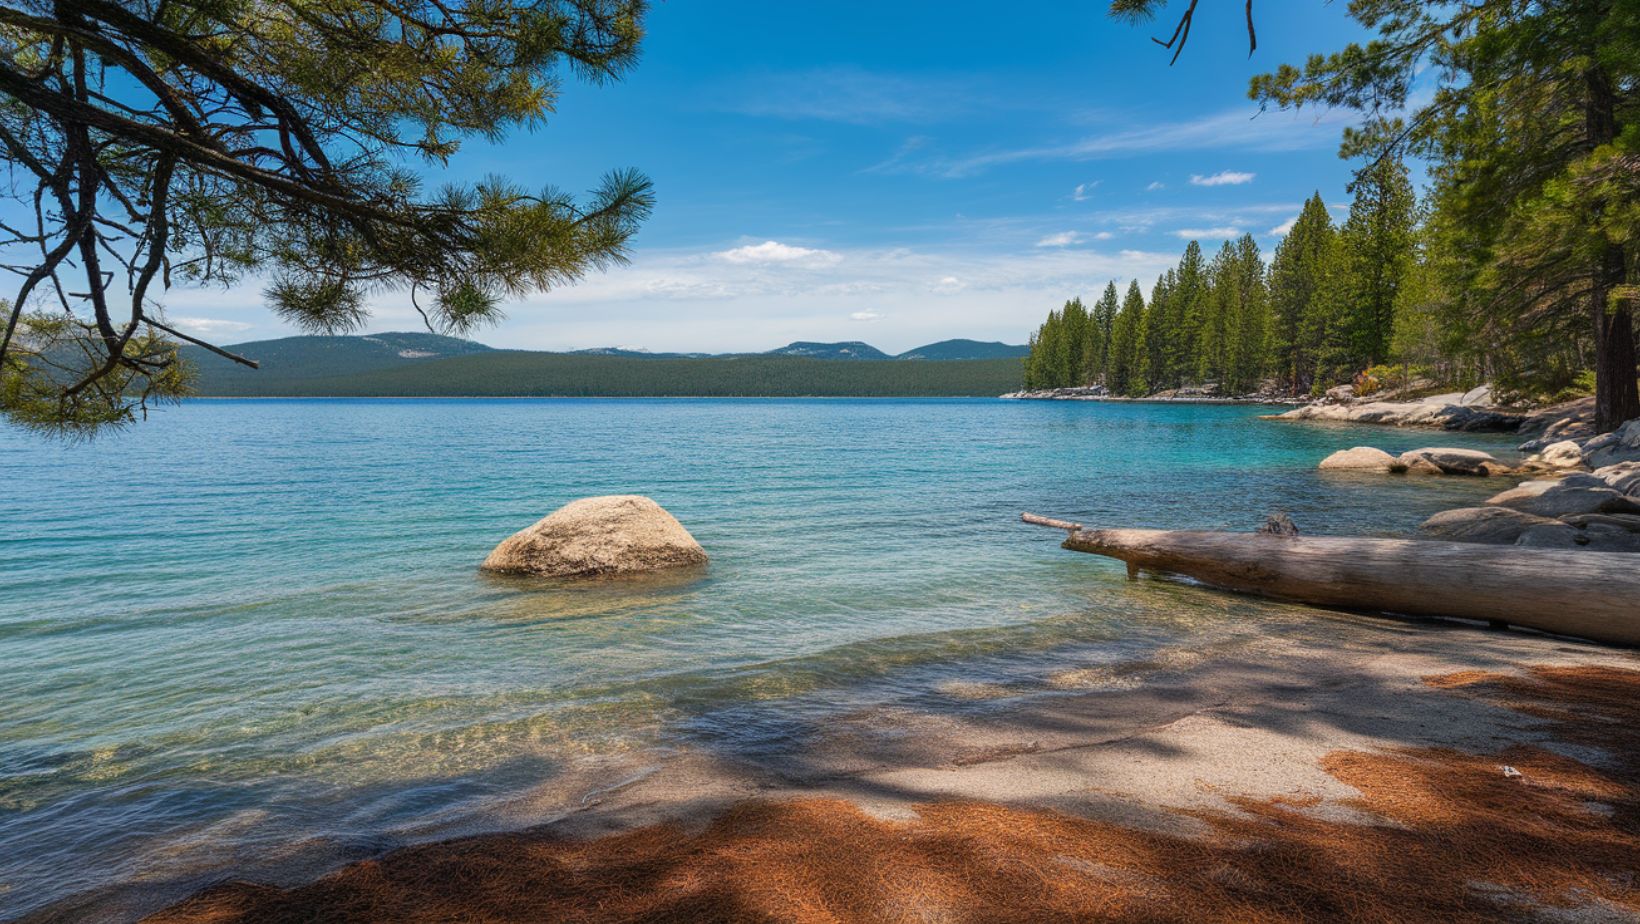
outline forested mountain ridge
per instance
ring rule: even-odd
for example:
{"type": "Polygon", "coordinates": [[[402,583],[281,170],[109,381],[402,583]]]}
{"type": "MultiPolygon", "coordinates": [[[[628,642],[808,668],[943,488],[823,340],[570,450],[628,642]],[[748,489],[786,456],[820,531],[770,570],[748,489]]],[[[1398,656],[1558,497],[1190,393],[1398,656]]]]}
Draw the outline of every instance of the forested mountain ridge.
{"type": "Polygon", "coordinates": [[[392,332],[351,336],[297,336],[233,345],[228,349],[260,364],[260,369],[251,369],[196,346],[185,346],[178,352],[196,373],[195,389],[208,388],[204,393],[228,393],[241,387],[253,387],[258,380],[281,379],[294,375],[311,378],[363,373],[450,357],[490,352],[492,348],[478,342],[423,332],[392,332]]]}
{"type": "Polygon", "coordinates": [[[403,375],[390,378],[415,394],[476,387],[478,393],[497,393],[484,369],[491,361],[480,361],[441,380],[442,372],[431,373],[427,383],[415,382],[422,369],[441,359],[507,353],[517,357],[538,357],[533,363],[511,358],[501,365],[526,371],[554,393],[583,394],[590,388],[615,388],[615,393],[680,394],[751,394],[758,388],[774,389],[768,394],[796,394],[809,387],[827,394],[847,394],[857,387],[871,394],[890,394],[896,386],[910,389],[906,394],[995,394],[1018,388],[1022,380],[1018,371],[1000,375],[996,366],[976,366],[925,373],[862,373],[804,370],[794,382],[779,385],[770,378],[777,370],[795,371],[796,366],[668,366],[636,374],[623,366],[591,360],[622,360],[641,363],[803,358],[824,362],[868,362],[873,365],[924,365],[923,359],[939,364],[1013,359],[1026,353],[1026,347],[959,339],[937,342],[893,356],[859,342],[830,343],[798,342],[770,352],[738,354],[659,353],[612,347],[559,353],[497,350],[473,341],[419,332],[400,332],[367,335],[299,336],[231,345],[230,350],[260,363],[260,369],[247,368],[196,346],[183,347],[181,354],[195,372],[194,392],[211,396],[246,395],[327,394],[326,389],[375,388],[365,380],[373,373],[403,369],[403,375]],[[657,377],[687,369],[682,392],[657,377]],[[580,385],[561,377],[575,369],[591,377],[580,385]],[[710,370],[726,377],[722,383],[710,383],[700,376],[710,370]],[[552,358],[579,358],[589,362],[559,362],[552,358]]]}
{"type": "Polygon", "coordinates": [[[266,375],[222,376],[202,375],[195,388],[198,394],[217,397],[698,397],[931,397],[994,396],[1019,389],[1023,379],[1018,359],[929,362],[873,362],[759,354],[697,358],[667,358],[490,350],[482,352],[415,362],[354,373],[308,376],[300,369],[268,369],[266,375]]]}
{"type": "Polygon", "coordinates": [[[1029,348],[1024,345],[1013,345],[995,341],[987,342],[960,338],[936,342],[908,350],[893,357],[902,360],[960,360],[1020,358],[1029,354],[1029,348]]]}

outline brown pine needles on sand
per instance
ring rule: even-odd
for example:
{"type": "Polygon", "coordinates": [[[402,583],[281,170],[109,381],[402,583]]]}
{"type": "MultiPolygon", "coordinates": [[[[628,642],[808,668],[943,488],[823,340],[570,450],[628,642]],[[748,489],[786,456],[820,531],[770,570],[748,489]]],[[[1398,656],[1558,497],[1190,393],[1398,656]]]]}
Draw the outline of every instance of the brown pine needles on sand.
{"type": "Polygon", "coordinates": [[[1514,747],[1490,756],[1427,748],[1384,753],[1337,751],[1325,758],[1324,769],[1362,793],[1354,805],[1369,821],[1342,821],[1303,800],[1234,800],[1240,812],[1196,812],[1208,834],[1188,837],[1143,831],[1051,811],[976,802],[941,802],[921,806],[915,822],[879,821],[846,802],[825,800],[742,804],[695,834],[667,824],[591,841],[568,841],[537,832],[482,836],[405,849],[288,891],[249,884],[220,885],[149,919],[151,924],[239,924],[243,922],[782,922],[1077,921],[1282,922],[1317,920],[1478,922],[1525,915],[1532,907],[1600,905],[1640,912],[1640,671],[1591,668],[1539,668],[1519,677],[1471,672],[1428,679],[1432,688],[1497,700],[1549,721],[1560,740],[1599,746],[1611,759],[1597,768],[1535,747],[1514,747]]]}

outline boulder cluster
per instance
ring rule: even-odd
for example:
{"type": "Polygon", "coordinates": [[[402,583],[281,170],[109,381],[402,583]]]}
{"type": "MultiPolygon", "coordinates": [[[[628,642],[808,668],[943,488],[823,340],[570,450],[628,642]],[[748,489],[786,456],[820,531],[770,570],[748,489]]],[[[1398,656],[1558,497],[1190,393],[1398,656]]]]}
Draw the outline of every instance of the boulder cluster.
{"type": "Polygon", "coordinates": [[[1464,393],[1448,393],[1411,401],[1379,401],[1356,398],[1350,386],[1341,386],[1332,390],[1322,399],[1277,416],[1276,419],[1373,424],[1407,427],[1424,427],[1467,432],[1504,432],[1516,430],[1527,422],[1527,416],[1493,407],[1490,389],[1483,387],[1464,393]]]}
{"type": "Polygon", "coordinates": [[[1619,462],[1587,472],[1574,473],[1562,478],[1528,480],[1487,500],[1485,506],[1443,511],[1423,523],[1420,530],[1432,538],[1546,548],[1583,548],[1597,551],[1640,552],[1640,460],[1619,462]]]}
{"type": "Polygon", "coordinates": [[[1474,476],[1530,475],[1529,479],[1488,499],[1484,506],[1447,510],[1421,524],[1424,535],[1441,540],[1619,552],[1640,552],[1640,418],[1629,421],[1611,433],[1596,435],[1592,423],[1592,408],[1583,403],[1555,413],[1535,416],[1521,430],[1528,438],[1517,448],[1527,456],[1513,467],[1482,451],[1443,448],[1415,449],[1396,456],[1368,446],[1338,451],[1319,463],[1322,470],[1366,472],[1474,476]]]}
{"type": "Polygon", "coordinates": [[[1482,451],[1458,448],[1436,447],[1413,449],[1396,456],[1372,447],[1355,447],[1333,453],[1320,463],[1321,470],[1468,476],[1494,476],[1514,473],[1517,469],[1482,451]]]}

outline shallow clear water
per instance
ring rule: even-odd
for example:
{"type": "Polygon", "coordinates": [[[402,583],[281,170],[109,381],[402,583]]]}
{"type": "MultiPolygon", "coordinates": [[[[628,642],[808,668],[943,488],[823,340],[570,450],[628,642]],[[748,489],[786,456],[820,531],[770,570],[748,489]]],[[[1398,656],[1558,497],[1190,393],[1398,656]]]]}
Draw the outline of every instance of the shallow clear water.
{"type": "Polygon", "coordinates": [[[1260,604],[1219,605],[1207,591],[1148,595],[1125,582],[1119,565],[1058,550],[1058,533],[1017,523],[1025,509],[1102,525],[1250,528],[1282,509],[1310,533],[1405,533],[1433,511],[1478,501],[1493,489],[1475,480],[1321,475],[1314,464],[1335,449],[1366,443],[1395,451],[1427,444],[1508,449],[1509,438],[1268,422],[1250,407],[977,400],[324,400],[192,402],[92,445],[59,445],[0,429],[0,918],[93,890],[186,883],[299,843],[328,843],[344,855],[482,820],[498,800],[610,756],[700,746],[744,753],[777,751],[804,727],[840,710],[929,700],[956,683],[1001,682],[1140,656],[1231,619],[1257,623],[1260,604]],[[648,493],[685,523],[713,556],[705,575],[573,586],[486,577],[474,567],[497,541],[573,498],[604,493],[648,493]]]}

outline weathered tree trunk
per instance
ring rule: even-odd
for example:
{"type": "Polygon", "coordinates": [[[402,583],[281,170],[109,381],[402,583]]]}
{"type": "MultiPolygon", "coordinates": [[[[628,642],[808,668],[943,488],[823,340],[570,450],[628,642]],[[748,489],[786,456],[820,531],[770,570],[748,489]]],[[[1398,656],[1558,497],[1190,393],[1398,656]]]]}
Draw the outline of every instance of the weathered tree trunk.
{"type": "Polygon", "coordinates": [[[1331,537],[1293,537],[1225,532],[1130,529],[1085,529],[1072,532],[1062,547],[1116,558],[1128,563],[1130,576],[1138,568],[1186,575],[1213,586],[1285,600],[1366,611],[1454,617],[1506,623],[1619,645],[1640,646],[1640,554],[1516,548],[1436,541],[1331,537]]]}
{"type": "MultiPolygon", "coordinates": [[[[1640,389],[1636,380],[1636,361],[1632,310],[1627,298],[1613,302],[1610,294],[1626,280],[1628,262],[1623,246],[1607,240],[1592,269],[1591,308],[1595,325],[1595,428],[1598,433],[1610,432],[1628,420],[1640,416],[1640,389]]],[[[1617,90],[1605,68],[1595,65],[1584,72],[1587,95],[1585,114],[1585,128],[1590,149],[1612,143],[1618,134],[1616,114],[1617,90]]],[[[1610,203],[1597,203],[1597,209],[1603,211],[1610,203]]]]}

